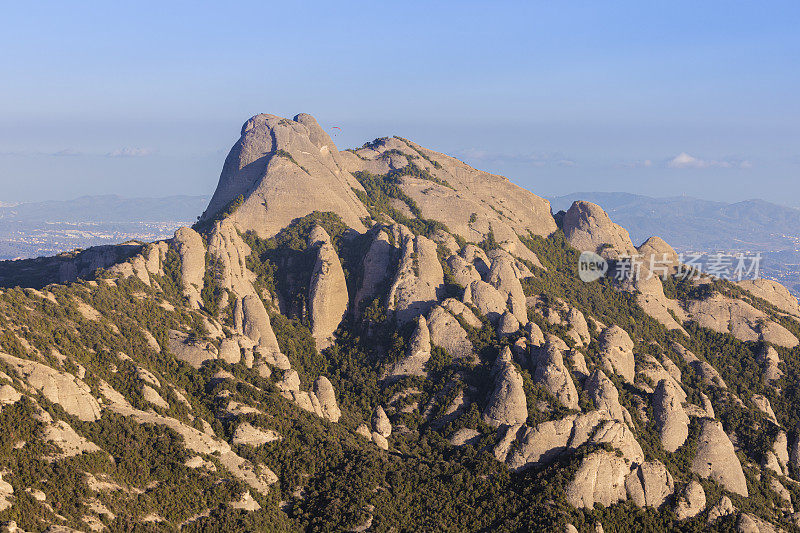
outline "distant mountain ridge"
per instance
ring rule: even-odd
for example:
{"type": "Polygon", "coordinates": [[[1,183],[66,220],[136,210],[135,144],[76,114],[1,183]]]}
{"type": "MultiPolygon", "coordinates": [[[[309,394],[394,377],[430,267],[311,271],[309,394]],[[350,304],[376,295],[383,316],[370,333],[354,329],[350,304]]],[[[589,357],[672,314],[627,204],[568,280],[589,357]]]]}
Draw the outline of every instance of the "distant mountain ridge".
{"type": "Polygon", "coordinates": [[[718,252],[731,253],[762,254],[760,273],[765,277],[779,281],[796,296],[800,294],[800,209],[780,205],[757,199],[729,203],[706,200],[683,196],[658,198],[622,192],[577,192],[550,199],[553,212],[567,210],[575,200],[585,200],[600,205],[618,223],[627,229],[634,243],[641,243],[652,235],[659,235],[679,252],[690,252],[708,254],[718,252]]]}
{"type": "Polygon", "coordinates": [[[13,204],[0,203],[0,225],[5,221],[12,220],[28,222],[39,221],[116,222],[153,222],[173,219],[192,220],[208,199],[204,196],[177,195],[164,197],[140,197],[129,198],[116,195],[91,195],[68,200],[58,200],[13,204]]]}
{"type": "Polygon", "coordinates": [[[207,197],[182,195],[157,198],[127,198],[115,195],[85,196],[70,200],[9,204],[0,204],[0,259],[30,258],[93,246],[113,244],[133,239],[147,241],[170,237],[177,227],[193,223],[207,201],[207,197]]]}
{"type": "Polygon", "coordinates": [[[586,200],[600,205],[621,225],[629,231],[634,242],[641,242],[653,235],[659,235],[678,250],[751,250],[772,251],[793,248],[800,231],[800,209],[778,205],[758,199],[729,203],[706,200],[683,196],[658,198],[622,192],[577,192],[550,199],[553,211],[567,210],[574,200],[586,200]]]}

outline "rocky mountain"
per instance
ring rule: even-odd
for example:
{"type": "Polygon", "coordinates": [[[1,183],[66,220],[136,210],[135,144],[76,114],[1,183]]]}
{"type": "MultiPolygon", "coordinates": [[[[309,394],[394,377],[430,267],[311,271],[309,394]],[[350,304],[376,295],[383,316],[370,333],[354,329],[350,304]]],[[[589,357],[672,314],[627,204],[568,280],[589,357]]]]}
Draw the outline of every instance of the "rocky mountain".
{"type": "Polygon", "coordinates": [[[626,193],[578,192],[550,199],[554,212],[568,209],[575,200],[584,200],[598,204],[620,224],[630,231],[633,241],[640,242],[655,234],[667,240],[678,252],[712,254],[717,252],[760,254],[762,276],[782,282],[796,297],[800,295],[800,210],[756,199],[732,203],[709,201],[683,196],[679,197],[657,198],[626,193]]]}
{"type": "Polygon", "coordinates": [[[399,137],[377,139],[357,149],[340,151],[312,117],[302,114],[291,119],[259,114],[246,122],[225,163],[216,192],[195,226],[180,228],[170,239],[51,259],[49,265],[10,263],[0,266],[0,508],[7,530],[259,531],[486,530],[515,531],[773,531],[798,529],[800,492],[800,305],[781,284],[764,280],[734,283],[706,276],[688,277],[668,243],[656,236],[638,244],[596,203],[576,202],[555,218],[547,201],[509,182],[399,137]],[[628,274],[619,256],[632,252],[663,254],[673,259],[662,275],[628,274]],[[583,250],[603,257],[613,275],[586,283],[578,276],[578,257],[583,250]]]}

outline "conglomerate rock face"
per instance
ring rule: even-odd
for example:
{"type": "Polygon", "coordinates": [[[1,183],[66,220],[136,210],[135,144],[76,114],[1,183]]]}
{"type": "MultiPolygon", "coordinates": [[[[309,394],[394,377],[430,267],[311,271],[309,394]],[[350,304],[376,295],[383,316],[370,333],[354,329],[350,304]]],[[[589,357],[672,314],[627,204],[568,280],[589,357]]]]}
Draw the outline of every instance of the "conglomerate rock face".
{"type": "MultiPolygon", "coordinates": [[[[114,257],[95,257],[93,277],[78,256],[42,263],[92,279],[64,285],[31,284],[26,288],[0,289],[0,510],[0,520],[18,516],[24,531],[53,527],[121,529],[162,522],[165,527],[214,528],[237,519],[253,528],[364,530],[371,528],[421,530],[443,524],[462,530],[481,523],[508,530],[569,529],[566,519],[580,507],[587,523],[618,527],[608,518],[635,505],[641,519],[673,529],[701,530],[710,524],[759,531],[796,526],[792,497],[800,460],[795,388],[800,308],[783,286],[763,280],[730,284],[706,276],[684,281],[676,252],[657,236],[637,247],[598,205],[580,201],[554,219],[547,201],[510,183],[402,138],[382,138],[354,150],[340,151],[312,116],[301,114],[291,119],[259,114],[247,122],[229,155],[209,207],[193,228],[178,228],[173,239],[133,246],[114,257]],[[597,253],[612,262],[636,253],[657,256],[667,267],[656,276],[585,282],[576,279],[575,261],[581,250],[597,253]],[[743,509],[736,501],[755,493],[772,497],[775,506],[743,509]],[[449,503],[410,511],[385,495],[449,503]],[[554,489],[564,496],[544,503],[528,497],[554,489]],[[464,498],[481,501],[481,515],[464,498]]],[[[32,266],[26,262],[14,279],[22,279],[32,266]]]]}

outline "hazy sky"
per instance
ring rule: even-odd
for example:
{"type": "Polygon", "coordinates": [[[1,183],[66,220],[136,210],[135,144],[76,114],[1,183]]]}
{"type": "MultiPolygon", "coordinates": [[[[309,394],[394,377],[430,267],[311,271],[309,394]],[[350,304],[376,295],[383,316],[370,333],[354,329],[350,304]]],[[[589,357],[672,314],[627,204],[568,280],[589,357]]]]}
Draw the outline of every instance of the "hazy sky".
{"type": "Polygon", "coordinates": [[[290,117],[300,112],[313,113],[324,127],[341,126],[334,140],[340,148],[358,146],[376,137],[397,134],[504,175],[543,196],[582,190],[634,192],[655,195],[686,195],[733,201],[756,197],[797,206],[800,197],[800,3],[720,1],[658,2],[320,2],[160,2],[35,2],[4,2],[0,29],[0,202],[66,198],[97,193],[148,196],[212,193],[225,156],[247,117],[263,111],[290,117]]]}

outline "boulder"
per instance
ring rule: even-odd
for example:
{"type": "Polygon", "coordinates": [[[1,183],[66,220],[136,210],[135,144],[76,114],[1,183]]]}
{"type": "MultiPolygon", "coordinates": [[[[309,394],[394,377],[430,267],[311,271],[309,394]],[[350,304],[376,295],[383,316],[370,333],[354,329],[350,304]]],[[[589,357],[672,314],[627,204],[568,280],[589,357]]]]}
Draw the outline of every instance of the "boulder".
{"type": "Polygon", "coordinates": [[[692,479],[684,488],[677,502],[676,509],[676,515],[678,520],[683,520],[694,517],[702,511],[706,505],[706,496],[702,486],[699,482],[692,479]]]}
{"type": "Polygon", "coordinates": [[[317,255],[309,289],[309,308],[312,327],[312,334],[320,351],[331,345],[333,338],[333,333],[338,327],[346,312],[349,299],[344,273],[337,253],[330,242],[330,238],[323,228],[316,226],[312,231],[313,238],[309,238],[309,245],[317,246],[317,255]]]}
{"type": "Polygon", "coordinates": [[[492,374],[494,381],[494,389],[483,412],[483,421],[493,427],[522,424],[526,421],[528,416],[527,401],[524,393],[522,376],[513,364],[510,348],[506,347],[493,365],[492,374]]]}
{"type": "Polygon", "coordinates": [[[406,349],[405,356],[402,360],[393,365],[388,375],[392,377],[409,376],[423,376],[427,375],[425,366],[431,355],[431,336],[425,317],[420,315],[417,319],[417,325],[406,349]]]}
{"type": "Polygon", "coordinates": [[[738,533],[777,533],[778,530],[771,524],[752,514],[746,513],[740,513],[736,526],[738,533]]]}
{"type": "Polygon", "coordinates": [[[314,382],[313,391],[319,402],[323,417],[333,422],[338,422],[341,416],[341,412],[337,403],[334,388],[326,376],[321,376],[314,382]]]}
{"type": "Polygon", "coordinates": [[[724,431],[720,422],[704,418],[701,422],[701,427],[696,454],[692,462],[691,470],[704,478],[709,478],[719,483],[728,490],[743,496],[747,497],[748,491],[745,477],[731,441],[724,431]]]}
{"type": "Polygon", "coordinates": [[[568,409],[579,409],[579,396],[569,371],[564,364],[563,351],[553,343],[548,342],[540,351],[533,378],[534,383],[541,385],[560,401],[568,409]]]}
{"type": "Polygon", "coordinates": [[[520,327],[520,323],[515,316],[510,311],[505,311],[502,316],[498,324],[497,329],[498,335],[503,336],[507,336],[512,334],[518,331],[520,327]]]}
{"type": "Polygon", "coordinates": [[[452,255],[447,259],[447,263],[451,271],[453,281],[462,287],[466,287],[474,281],[480,281],[481,277],[474,265],[466,260],[460,255],[452,255]]]}
{"type": "Polygon", "coordinates": [[[80,435],[65,421],[57,421],[51,424],[46,424],[42,432],[42,436],[44,440],[57,446],[62,451],[57,457],[58,459],[76,456],[85,453],[91,453],[101,451],[100,447],[80,435]]]}
{"type": "Polygon", "coordinates": [[[271,325],[270,318],[262,301],[257,295],[248,295],[241,299],[242,318],[241,327],[241,331],[248,337],[258,346],[268,351],[275,352],[281,352],[278,343],[271,325]]]}
{"type": "Polygon", "coordinates": [[[236,339],[230,338],[226,338],[221,341],[219,352],[219,359],[220,359],[230,364],[238,364],[241,360],[241,351],[239,343],[236,339]]]}
{"type": "Polygon", "coordinates": [[[151,404],[163,409],[168,410],[170,407],[168,403],[163,399],[155,389],[148,385],[144,385],[142,388],[142,396],[144,400],[151,404]]]}
{"type": "Polygon", "coordinates": [[[575,341],[576,345],[581,346],[587,345],[591,340],[588,327],[588,324],[583,314],[577,308],[570,308],[567,314],[566,321],[569,326],[568,335],[575,341]]]}
{"type": "Polygon", "coordinates": [[[765,345],[759,353],[757,361],[761,366],[763,370],[763,374],[762,381],[767,385],[772,385],[783,376],[783,372],[780,370],[779,365],[781,361],[777,350],[773,347],[769,345],[765,345]]]}
{"type": "Polygon", "coordinates": [[[777,425],[778,423],[774,412],[768,399],[764,396],[760,394],[754,394],[751,399],[756,408],[764,414],[768,420],[777,425]]]}
{"type": "Polygon", "coordinates": [[[482,322],[475,315],[470,308],[460,301],[459,301],[454,298],[447,298],[440,304],[454,316],[461,319],[469,326],[478,329],[482,327],[482,322]]]}
{"type": "Polygon", "coordinates": [[[627,332],[618,326],[614,325],[607,328],[601,333],[599,341],[600,347],[600,355],[603,365],[605,371],[611,373],[615,373],[619,375],[628,383],[633,383],[635,375],[635,366],[633,350],[634,344],[627,332]]]}
{"type": "Polygon", "coordinates": [[[666,379],[662,379],[658,384],[653,394],[652,401],[654,420],[660,436],[662,445],[667,452],[674,452],[683,445],[688,436],[689,418],[683,408],[681,395],[672,383],[666,379]]]}
{"type": "Polygon", "coordinates": [[[473,281],[465,290],[463,299],[464,303],[471,304],[475,306],[481,314],[487,317],[491,322],[496,324],[507,309],[508,297],[488,283],[481,281],[473,281]]]}
{"type": "Polygon", "coordinates": [[[532,346],[539,346],[543,345],[545,341],[545,337],[540,327],[536,323],[531,321],[527,325],[525,329],[528,343],[532,346]]]}
{"type": "Polygon", "coordinates": [[[1,410],[3,405],[10,405],[15,403],[20,400],[22,396],[17,392],[15,388],[8,384],[0,385],[0,408],[1,410]]]}
{"type": "Polygon", "coordinates": [[[630,467],[626,461],[612,453],[604,451],[596,451],[591,453],[583,459],[574,478],[568,485],[565,492],[567,502],[574,507],[592,509],[596,503],[606,506],[610,506],[626,499],[625,480],[630,471],[630,467]]]}
{"type": "Polygon", "coordinates": [[[454,446],[461,446],[476,443],[480,437],[481,433],[476,430],[471,428],[461,428],[452,435],[449,440],[450,444],[454,446]]]}
{"type": "Polygon", "coordinates": [[[487,277],[488,282],[500,292],[505,295],[510,309],[520,324],[524,325],[528,322],[526,300],[522,286],[517,276],[514,258],[509,254],[504,252],[495,256],[491,263],[490,270],[487,277]]]}
{"type": "Polygon", "coordinates": [[[718,503],[709,510],[707,521],[710,524],[714,523],[720,518],[733,514],[737,511],[729,497],[723,495],[718,503]]]}
{"type": "Polygon", "coordinates": [[[626,477],[625,484],[628,499],[639,507],[647,506],[657,508],[661,507],[674,490],[674,485],[672,477],[664,465],[657,461],[643,463],[637,467],[626,477]]]}
{"type": "Polygon", "coordinates": [[[392,426],[382,406],[378,405],[374,413],[372,419],[372,424],[373,432],[378,434],[387,439],[391,434],[392,430],[392,426]]]}
{"type": "Polygon", "coordinates": [[[170,352],[174,355],[176,359],[183,361],[195,368],[200,368],[205,361],[209,360],[213,360],[217,358],[217,352],[215,347],[210,342],[192,338],[188,334],[175,330],[168,330],[168,347],[170,352]]]}
{"type": "Polygon", "coordinates": [[[625,423],[632,424],[631,416],[625,408],[620,405],[619,398],[619,393],[611,380],[598,368],[589,376],[584,384],[584,388],[599,410],[604,411],[613,419],[625,423]]]}
{"type": "Polygon", "coordinates": [[[443,271],[438,258],[436,244],[432,241],[423,236],[415,236],[404,226],[394,225],[392,229],[395,236],[395,241],[401,243],[401,257],[395,278],[389,291],[388,302],[388,308],[395,313],[395,318],[399,324],[404,324],[422,314],[426,314],[438,301],[438,297],[444,282],[443,271]]]}
{"type": "Polygon", "coordinates": [[[460,359],[473,360],[473,347],[468,335],[456,318],[440,306],[436,306],[430,312],[428,316],[428,327],[430,334],[430,342],[446,351],[455,359],[460,359]]]}

